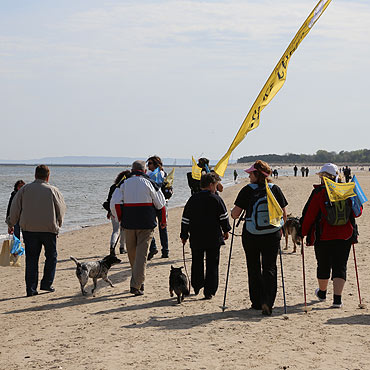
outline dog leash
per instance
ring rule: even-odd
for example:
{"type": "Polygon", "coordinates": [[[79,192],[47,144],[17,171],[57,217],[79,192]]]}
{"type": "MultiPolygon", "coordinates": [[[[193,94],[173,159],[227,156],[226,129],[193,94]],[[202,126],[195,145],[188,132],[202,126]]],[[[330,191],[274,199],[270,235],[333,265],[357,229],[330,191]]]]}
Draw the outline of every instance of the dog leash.
{"type": "Polygon", "coordinates": [[[111,250],[112,252],[113,250],[115,255],[115,250],[115,249],[119,240],[121,236],[121,233],[120,233],[112,249],[111,250]]]}
{"type": "Polygon", "coordinates": [[[183,260],[185,271],[188,281],[189,285],[188,290],[189,288],[189,292],[190,294],[191,283],[188,273],[186,265],[185,256],[185,245],[183,242],[183,260]]]}

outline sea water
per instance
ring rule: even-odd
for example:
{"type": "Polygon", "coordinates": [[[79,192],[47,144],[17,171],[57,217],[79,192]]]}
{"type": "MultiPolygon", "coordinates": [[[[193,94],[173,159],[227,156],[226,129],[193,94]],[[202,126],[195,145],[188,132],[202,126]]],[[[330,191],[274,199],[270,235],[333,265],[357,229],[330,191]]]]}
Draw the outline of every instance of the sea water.
{"type": "MultiPolygon", "coordinates": [[[[79,229],[81,228],[110,222],[106,217],[107,212],[103,209],[102,204],[107,198],[108,192],[118,173],[129,168],[119,167],[89,167],[67,166],[49,166],[50,170],[50,184],[56,186],[63,194],[67,207],[65,218],[61,232],[79,229]]],[[[0,166],[0,239],[7,237],[7,226],[5,222],[7,205],[15,182],[20,179],[24,180],[27,183],[34,181],[34,174],[35,166],[0,166]]],[[[191,171],[191,167],[175,167],[174,180],[174,193],[168,203],[169,208],[180,206],[184,205],[191,194],[188,186],[186,173],[191,171]]],[[[234,185],[233,174],[234,169],[228,167],[222,180],[223,187],[234,185]]],[[[238,169],[238,179],[247,177],[247,174],[243,171],[238,169]]],[[[164,169],[168,174],[172,169],[172,167],[165,167],[164,169]]]]}

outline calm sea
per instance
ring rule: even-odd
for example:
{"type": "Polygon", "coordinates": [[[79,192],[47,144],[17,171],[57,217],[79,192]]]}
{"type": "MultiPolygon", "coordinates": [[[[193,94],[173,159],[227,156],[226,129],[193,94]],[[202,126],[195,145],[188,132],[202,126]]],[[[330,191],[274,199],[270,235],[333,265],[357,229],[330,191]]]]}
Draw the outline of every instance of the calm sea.
{"type": "MultiPolygon", "coordinates": [[[[101,204],[106,200],[109,189],[117,174],[127,168],[113,167],[86,167],[50,166],[50,183],[58,187],[64,196],[67,207],[67,211],[61,232],[73,230],[88,226],[101,224],[109,222],[106,218],[106,213],[101,204]]],[[[28,183],[34,181],[34,166],[0,166],[0,221],[0,238],[7,237],[7,226],[5,222],[6,210],[9,198],[15,182],[20,179],[28,183]]],[[[190,190],[187,184],[186,172],[192,171],[190,167],[176,167],[174,181],[174,193],[168,204],[170,208],[180,206],[185,204],[190,195],[190,190]]],[[[233,177],[233,169],[227,169],[224,177],[221,183],[226,187],[234,184],[233,177]]],[[[240,177],[247,177],[243,170],[237,170],[240,177]]],[[[165,171],[168,173],[173,169],[170,167],[165,167],[165,171]]]]}

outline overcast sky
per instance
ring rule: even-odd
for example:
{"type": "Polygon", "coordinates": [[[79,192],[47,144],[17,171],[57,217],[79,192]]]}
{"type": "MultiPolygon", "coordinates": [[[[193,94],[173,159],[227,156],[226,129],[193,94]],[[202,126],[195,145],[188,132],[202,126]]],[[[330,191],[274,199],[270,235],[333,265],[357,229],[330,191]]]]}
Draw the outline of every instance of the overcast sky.
{"type": "MultiPolygon", "coordinates": [[[[45,0],[1,0],[0,7],[0,114],[1,134],[0,159],[29,159],[42,157],[75,155],[144,157],[155,154],[165,157],[189,158],[193,155],[219,159],[227,150],[250,108],[282,54],[318,0],[183,0],[134,0],[130,1],[78,0],[49,1],[45,0]]],[[[334,151],[370,148],[370,115],[369,92],[370,41],[368,36],[370,23],[370,2],[366,0],[333,0],[291,59],[285,85],[261,114],[260,126],[249,134],[234,152],[233,160],[245,155],[273,153],[313,153],[320,149],[334,151]]]]}

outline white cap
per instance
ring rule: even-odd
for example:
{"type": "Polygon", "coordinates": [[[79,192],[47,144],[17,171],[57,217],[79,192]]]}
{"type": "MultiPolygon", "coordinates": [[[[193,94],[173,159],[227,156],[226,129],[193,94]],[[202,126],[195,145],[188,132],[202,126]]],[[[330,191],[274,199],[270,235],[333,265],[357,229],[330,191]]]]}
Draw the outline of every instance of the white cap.
{"type": "Polygon", "coordinates": [[[322,173],[325,172],[335,177],[338,175],[338,168],[335,164],[329,163],[325,163],[327,164],[324,164],[318,173],[322,173]]]}

